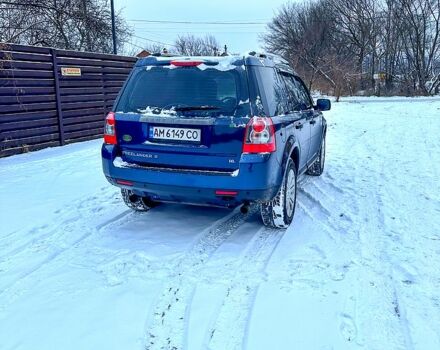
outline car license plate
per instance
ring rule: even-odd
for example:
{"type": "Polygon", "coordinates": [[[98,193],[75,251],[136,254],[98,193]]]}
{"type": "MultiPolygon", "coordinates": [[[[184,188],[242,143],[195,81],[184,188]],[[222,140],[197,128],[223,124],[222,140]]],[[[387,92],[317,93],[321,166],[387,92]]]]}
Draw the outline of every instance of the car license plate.
{"type": "Polygon", "coordinates": [[[162,127],[154,126],[150,128],[150,139],[169,140],[187,141],[194,142],[201,142],[201,129],[184,128],[166,127],[162,127]]]}

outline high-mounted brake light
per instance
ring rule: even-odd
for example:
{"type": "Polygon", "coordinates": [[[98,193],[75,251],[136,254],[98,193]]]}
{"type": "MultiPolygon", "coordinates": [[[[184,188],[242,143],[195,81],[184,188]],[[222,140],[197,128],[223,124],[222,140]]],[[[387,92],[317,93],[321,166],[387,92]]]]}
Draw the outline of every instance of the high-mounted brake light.
{"type": "Polygon", "coordinates": [[[104,136],[104,143],[109,144],[116,145],[117,143],[116,135],[115,122],[115,113],[113,112],[109,112],[105,119],[104,136]]]}
{"type": "Polygon", "coordinates": [[[275,135],[275,131],[273,123],[270,117],[253,117],[249,122],[246,127],[245,136],[243,146],[243,153],[270,153],[276,151],[275,135]]]}
{"type": "Polygon", "coordinates": [[[202,61],[181,61],[175,60],[170,62],[171,64],[172,65],[177,66],[188,67],[197,66],[203,63],[202,61]]]}

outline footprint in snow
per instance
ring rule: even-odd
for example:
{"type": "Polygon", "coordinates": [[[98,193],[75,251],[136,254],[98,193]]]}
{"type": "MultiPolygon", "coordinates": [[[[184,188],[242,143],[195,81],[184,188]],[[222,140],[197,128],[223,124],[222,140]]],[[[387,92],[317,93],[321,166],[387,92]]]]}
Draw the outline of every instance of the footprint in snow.
{"type": "Polygon", "coordinates": [[[343,313],[340,316],[340,331],[342,335],[347,341],[351,342],[355,340],[357,335],[357,329],[355,323],[353,319],[350,315],[343,313]]]}
{"type": "Polygon", "coordinates": [[[342,265],[338,266],[330,272],[330,278],[334,281],[340,281],[344,280],[346,275],[349,271],[351,267],[354,263],[353,261],[348,261],[350,262],[347,262],[342,265]]]}

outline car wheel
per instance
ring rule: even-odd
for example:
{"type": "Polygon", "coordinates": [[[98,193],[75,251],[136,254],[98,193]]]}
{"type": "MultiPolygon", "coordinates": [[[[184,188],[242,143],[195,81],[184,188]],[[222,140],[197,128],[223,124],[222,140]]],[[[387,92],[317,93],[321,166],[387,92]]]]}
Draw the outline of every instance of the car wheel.
{"type": "Polygon", "coordinates": [[[325,157],[326,147],[325,134],[322,140],[320,151],[319,150],[318,156],[314,163],[308,168],[307,173],[308,175],[315,176],[320,176],[323,172],[324,171],[325,157]]]}
{"type": "Polygon", "coordinates": [[[261,203],[260,208],[262,220],[265,226],[276,228],[287,228],[292,221],[294,215],[296,203],[297,183],[297,178],[296,167],[292,159],[289,159],[281,186],[275,198],[267,202],[261,203]]]}
{"type": "Polygon", "coordinates": [[[136,211],[140,211],[144,212],[149,210],[155,206],[157,205],[157,203],[152,201],[148,198],[139,196],[133,193],[133,191],[125,189],[121,189],[122,198],[123,198],[125,204],[130,208],[136,211]]]}

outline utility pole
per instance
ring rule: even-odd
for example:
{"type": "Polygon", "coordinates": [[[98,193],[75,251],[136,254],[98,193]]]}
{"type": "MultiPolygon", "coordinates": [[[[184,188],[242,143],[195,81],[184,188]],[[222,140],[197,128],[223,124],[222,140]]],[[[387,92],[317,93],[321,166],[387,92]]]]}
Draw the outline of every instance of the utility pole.
{"type": "Polygon", "coordinates": [[[90,28],[89,24],[90,22],[88,16],[87,4],[87,0],[82,0],[83,6],[84,26],[85,26],[86,34],[86,51],[92,52],[92,46],[90,32],[90,28]]]}
{"type": "Polygon", "coordinates": [[[113,49],[113,54],[117,55],[116,37],[115,19],[114,4],[114,0],[111,0],[111,12],[112,30],[113,49]]]}

